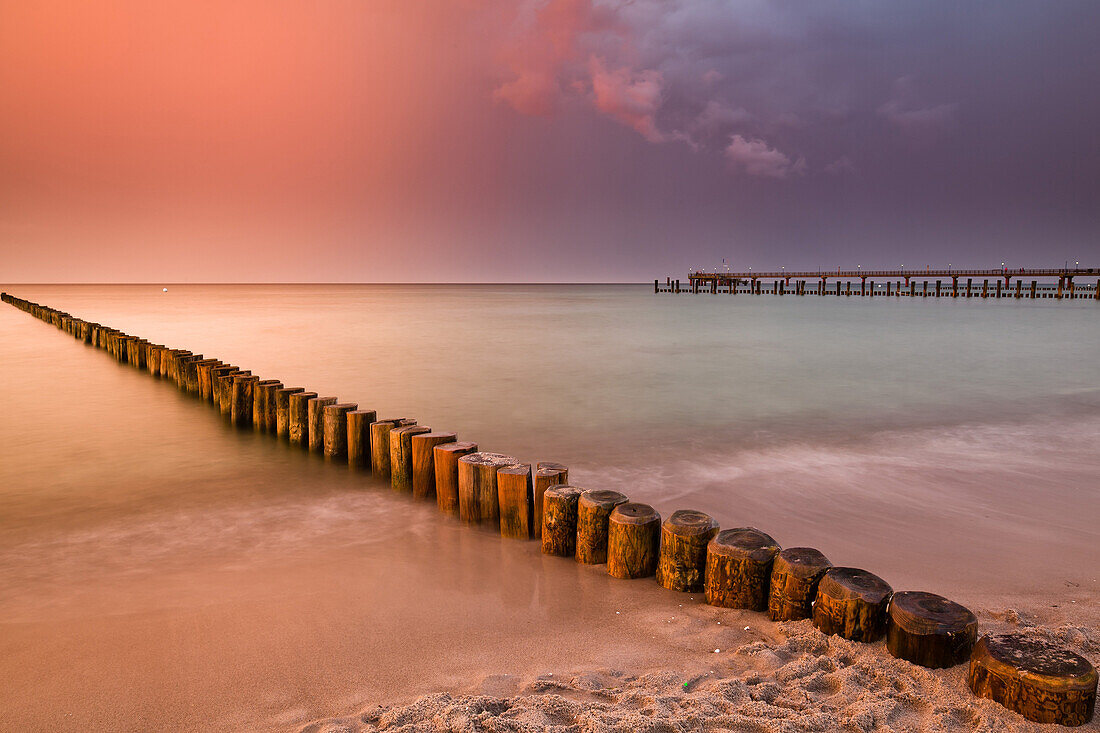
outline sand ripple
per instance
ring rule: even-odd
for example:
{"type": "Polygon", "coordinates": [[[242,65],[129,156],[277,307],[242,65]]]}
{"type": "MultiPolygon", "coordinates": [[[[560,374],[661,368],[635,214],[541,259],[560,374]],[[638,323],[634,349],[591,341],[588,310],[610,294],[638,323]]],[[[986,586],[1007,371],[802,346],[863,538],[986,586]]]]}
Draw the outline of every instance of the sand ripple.
{"type": "MultiPolygon", "coordinates": [[[[304,733],[356,733],[381,730],[396,733],[483,732],[534,733],[539,730],[560,733],[681,733],[685,731],[738,731],[772,733],[811,731],[968,731],[986,733],[1049,731],[1049,726],[1033,725],[991,701],[974,698],[965,687],[965,665],[949,670],[928,670],[891,657],[881,644],[865,645],[821,634],[807,622],[780,624],[778,642],[755,641],[718,657],[715,671],[688,679],[674,671],[656,671],[638,675],[612,670],[600,670],[559,677],[545,675],[529,681],[513,696],[432,694],[420,698],[410,705],[377,708],[353,717],[318,721],[300,730],[304,733]]],[[[1094,658],[1100,647],[1100,635],[1095,628],[1065,626],[1053,630],[1028,624],[1014,610],[1003,613],[1003,624],[1026,634],[1056,640],[1094,658]]],[[[1082,730],[1097,729],[1096,721],[1082,730]]]]}

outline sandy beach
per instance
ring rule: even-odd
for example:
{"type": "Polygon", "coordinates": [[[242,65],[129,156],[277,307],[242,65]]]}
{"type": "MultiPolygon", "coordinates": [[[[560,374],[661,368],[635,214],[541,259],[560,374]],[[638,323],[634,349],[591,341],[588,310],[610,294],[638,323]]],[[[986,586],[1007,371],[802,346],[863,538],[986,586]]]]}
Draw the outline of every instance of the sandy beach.
{"type": "MultiPolygon", "coordinates": [[[[1053,726],[1030,723],[993,702],[974,698],[965,685],[965,665],[948,670],[928,670],[891,657],[882,644],[861,644],[821,634],[807,621],[766,624],[758,640],[742,643],[737,634],[715,628],[721,613],[704,606],[678,611],[687,618],[675,628],[696,643],[733,643],[732,649],[716,648],[710,665],[693,663],[649,671],[609,669],[521,678],[493,675],[468,689],[423,696],[409,704],[383,705],[350,716],[319,720],[298,729],[305,733],[488,731],[580,733],[601,732],[758,731],[762,733],[800,733],[804,731],[911,731],[915,732],[952,731],[1039,733],[1053,726]]],[[[1093,604],[1089,626],[1043,626],[1016,610],[979,615],[984,630],[999,633],[1010,631],[1057,642],[1093,659],[1100,650],[1093,604]]],[[[724,614],[726,624],[754,621],[752,614],[724,614]]],[[[1098,730],[1096,721],[1077,730],[1098,730]]]]}

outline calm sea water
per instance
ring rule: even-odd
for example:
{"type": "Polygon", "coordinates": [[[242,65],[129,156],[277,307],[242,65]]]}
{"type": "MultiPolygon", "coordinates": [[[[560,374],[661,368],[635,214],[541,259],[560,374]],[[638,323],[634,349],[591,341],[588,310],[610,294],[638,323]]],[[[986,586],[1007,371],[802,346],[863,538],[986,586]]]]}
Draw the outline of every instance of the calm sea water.
{"type": "MultiPolygon", "coordinates": [[[[941,592],[973,606],[1049,605],[1074,587],[1096,602],[1096,550],[1100,534],[1100,307],[1094,303],[657,295],[644,286],[168,286],[23,286],[4,289],[92,320],[394,416],[404,416],[524,460],[564,461],[577,485],[621,490],[667,514],[680,507],[710,511],[725,527],[757,525],[785,546],[816,545],[838,564],[865,566],[896,586],[941,592]]],[[[456,525],[371,480],[225,423],[209,408],[10,307],[0,310],[0,613],[9,675],[0,723],[64,725],[67,700],[92,699],[73,720],[96,727],[198,727],[212,719],[231,727],[260,719],[290,724],[340,706],[455,682],[474,666],[508,666],[515,645],[553,637],[578,617],[650,599],[562,563],[547,564],[533,545],[516,546],[456,525]],[[407,662],[410,653],[436,660],[429,674],[407,662]],[[480,643],[454,650],[455,637],[480,643]]],[[[581,664],[584,651],[568,646],[537,656],[540,663],[581,664]]],[[[605,629],[591,647],[612,658],[625,646],[605,629]]]]}

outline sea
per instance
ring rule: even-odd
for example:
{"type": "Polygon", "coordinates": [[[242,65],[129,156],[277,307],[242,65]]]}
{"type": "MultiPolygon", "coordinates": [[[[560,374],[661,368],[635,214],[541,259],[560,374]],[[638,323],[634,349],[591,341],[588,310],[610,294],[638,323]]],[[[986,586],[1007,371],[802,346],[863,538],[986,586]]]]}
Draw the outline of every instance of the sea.
{"type": "MultiPolygon", "coordinates": [[[[1100,599],[1100,302],[655,294],[651,285],[155,285],[7,285],[5,291],[170,347],[182,348],[391,417],[405,417],[524,462],[558,461],[580,488],[616,489],[667,514],[681,508],[708,512],[725,528],[756,526],[785,547],[816,546],[835,563],[870,569],[899,590],[932,590],[979,610],[1045,608],[1100,599]]],[[[562,670],[587,664],[651,665],[692,652],[665,635],[648,647],[643,626],[623,620],[657,606],[698,603],[644,581],[616,581],[594,568],[540,555],[538,543],[502,539],[485,529],[467,527],[371,476],[226,422],[216,410],[14,308],[0,307],[0,718],[0,729],[106,730],[295,729],[316,718],[461,685],[476,677],[562,670]]]]}

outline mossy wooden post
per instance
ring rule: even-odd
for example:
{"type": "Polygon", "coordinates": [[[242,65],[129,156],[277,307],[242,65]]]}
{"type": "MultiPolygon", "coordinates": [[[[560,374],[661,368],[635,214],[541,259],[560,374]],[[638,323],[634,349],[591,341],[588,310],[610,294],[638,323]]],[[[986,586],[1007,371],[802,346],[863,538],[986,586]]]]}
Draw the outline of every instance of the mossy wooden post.
{"type": "MultiPolygon", "coordinates": [[[[201,401],[210,402],[211,383],[213,371],[219,367],[225,366],[218,360],[211,360],[200,364],[197,369],[198,391],[197,396],[201,401]]],[[[150,352],[150,358],[154,359],[159,357],[153,355],[159,353],[159,347],[150,352]]]]}
{"type": "MultiPolygon", "coordinates": [[[[220,407],[221,378],[225,376],[239,371],[239,368],[234,365],[220,365],[211,369],[210,379],[210,383],[206,398],[211,403],[220,407]]],[[[168,352],[162,352],[163,356],[168,352]]]]}
{"type": "Polygon", "coordinates": [[[337,404],[337,397],[315,397],[307,402],[307,420],[308,430],[307,447],[310,452],[321,454],[324,450],[324,426],[323,413],[325,406],[337,404]]]}
{"type": "Polygon", "coordinates": [[[277,415],[276,392],[284,387],[282,382],[277,381],[264,390],[264,400],[263,409],[261,417],[263,424],[263,431],[268,433],[275,434],[277,429],[277,415]]]}
{"type": "Polygon", "coordinates": [[[323,407],[323,448],[326,459],[335,460],[346,463],[347,455],[347,414],[357,409],[358,405],[354,403],[337,403],[323,407]]]}
{"type": "Polygon", "coordinates": [[[371,465],[370,436],[370,425],[377,420],[376,411],[372,410],[353,410],[347,414],[347,439],[348,463],[350,467],[369,470],[371,465]]]}
{"type": "Polygon", "coordinates": [[[773,562],[768,603],[768,614],[771,621],[791,621],[811,618],[813,603],[815,599],[819,581],[832,564],[821,552],[813,548],[795,547],[780,551],[773,562]]]}
{"type": "Polygon", "coordinates": [[[543,522],[541,534],[541,550],[543,554],[565,557],[574,557],[576,549],[577,524],[579,499],[583,491],[580,487],[563,484],[549,487],[544,493],[543,522]]]}
{"type": "Polygon", "coordinates": [[[219,378],[219,392],[218,397],[220,414],[228,419],[232,420],[232,397],[233,393],[232,389],[234,381],[237,377],[251,376],[250,370],[238,370],[227,373],[219,378]]]}
{"type": "Polygon", "coordinates": [[[677,510],[662,524],[660,552],[656,576],[657,583],[666,589],[683,592],[698,592],[703,590],[708,544],[718,533],[720,527],[714,519],[705,513],[693,510],[677,510]]]}
{"type": "Polygon", "coordinates": [[[148,344],[147,340],[136,338],[130,342],[130,348],[128,352],[128,362],[133,368],[141,369],[145,369],[145,350],[148,344]]]}
{"type": "Polygon", "coordinates": [[[298,387],[283,387],[277,388],[274,392],[275,430],[277,437],[288,440],[290,431],[290,399],[292,395],[305,392],[304,388],[298,387]]]}
{"type": "Polygon", "coordinates": [[[291,445],[297,446],[308,450],[309,444],[309,402],[318,397],[317,393],[304,391],[290,394],[288,408],[288,440],[291,445]]]}
{"type": "Polygon", "coordinates": [[[415,498],[430,498],[435,496],[436,490],[434,446],[456,442],[457,438],[455,432],[445,432],[441,431],[412,435],[411,440],[412,466],[412,491],[415,498]]]}
{"type": "Polygon", "coordinates": [[[173,367],[172,380],[181,391],[186,391],[186,376],[187,364],[195,360],[201,360],[203,355],[196,355],[188,351],[179,354],[173,361],[173,367]]]}
{"type": "Polygon", "coordinates": [[[617,505],[609,517],[607,571],[612,577],[627,579],[647,577],[655,575],[659,554],[661,515],[649,505],[632,502],[617,505]]]}
{"type": "Polygon", "coordinates": [[[872,642],[882,638],[886,630],[886,612],[892,589],[884,580],[867,571],[849,567],[835,567],[828,570],[820,581],[813,609],[813,625],[825,634],[835,634],[854,641],[872,642]]]}
{"type": "Polygon", "coordinates": [[[199,369],[200,365],[210,363],[215,360],[205,358],[201,355],[186,358],[181,365],[181,389],[190,395],[198,395],[199,391],[199,369]]]}
{"type": "Polygon", "coordinates": [[[254,387],[252,424],[255,431],[267,432],[267,414],[269,401],[273,402],[273,394],[275,389],[283,386],[279,380],[271,379],[258,381],[254,387]]]}
{"type": "Polygon", "coordinates": [[[969,660],[977,635],[977,619],[970,610],[939,595],[918,591],[904,591],[893,594],[888,605],[886,649],[894,656],[928,668],[946,668],[969,660]]]}
{"type": "Polygon", "coordinates": [[[229,404],[227,396],[234,375],[244,373],[241,369],[234,367],[219,372],[215,378],[213,385],[213,401],[217,405],[220,414],[227,417],[229,414],[229,404]]]}
{"type": "Polygon", "coordinates": [[[625,494],[613,490],[589,490],[583,492],[579,499],[577,510],[576,546],[574,556],[577,562],[584,564],[603,564],[607,562],[608,535],[609,529],[609,517],[614,508],[629,501],[625,494]]]}
{"type": "Polygon", "coordinates": [[[532,535],[533,507],[533,494],[532,473],[530,464],[513,463],[503,466],[498,470],[496,476],[500,531],[502,537],[513,539],[529,539],[532,535]]]}
{"type": "Polygon", "coordinates": [[[766,533],[751,527],[743,527],[721,531],[708,543],[704,587],[706,602],[713,606],[763,611],[767,608],[771,573],[773,562],[780,549],[778,543],[766,533]]]}
{"type": "Polygon", "coordinates": [[[201,355],[188,354],[179,357],[175,360],[174,369],[174,380],[178,389],[185,392],[187,391],[188,379],[188,370],[193,363],[203,359],[201,355]]]}
{"type": "MultiPolygon", "coordinates": [[[[164,347],[158,344],[150,344],[146,351],[146,361],[145,366],[147,373],[153,376],[158,376],[160,354],[164,347]]],[[[91,342],[94,346],[94,325],[92,328],[91,342]]]]}
{"type": "Polygon", "coordinates": [[[459,492],[459,515],[462,520],[469,523],[483,523],[498,527],[499,519],[499,511],[496,480],[496,473],[501,467],[519,462],[515,457],[491,452],[477,452],[460,457],[458,464],[459,492]]]}
{"type": "Polygon", "coordinates": [[[253,389],[259,377],[252,375],[239,375],[234,377],[232,385],[231,412],[231,422],[238,427],[251,427],[253,411],[253,389]]]}
{"type": "Polygon", "coordinates": [[[537,462],[533,479],[533,504],[534,508],[533,521],[533,527],[536,537],[541,536],[543,503],[543,495],[550,486],[568,484],[568,468],[562,464],[554,462],[537,462]]]}
{"type": "Polygon", "coordinates": [[[370,425],[370,435],[371,469],[375,476],[389,479],[391,473],[390,458],[390,447],[389,434],[394,428],[409,425],[416,425],[416,420],[402,418],[378,419],[370,425]]]}
{"type": "Polygon", "coordinates": [[[419,425],[412,425],[393,428],[389,433],[390,455],[391,488],[397,491],[412,492],[412,436],[417,435],[431,433],[430,427],[419,425]]]}
{"type": "Polygon", "coordinates": [[[441,513],[454,516],[459,515],[458,462],[461,457],[478,451],[478,444],[471,442],[455,442],[434,446],[433,451],[435,482],[435,490],[437,505],[441,513]]]}
{"type": "Polygon", "coordinates": [[[982,636],[973,648],[968,673],[968,685],[975,695],[992,700],[1036,723],[1051,723],[1067,726],[1080,726],[1089,723],[1094,715],[1097,691],[1097,670],[1089,661],[1073,652],[1048,641],[1016,634],[982,636]]]}

